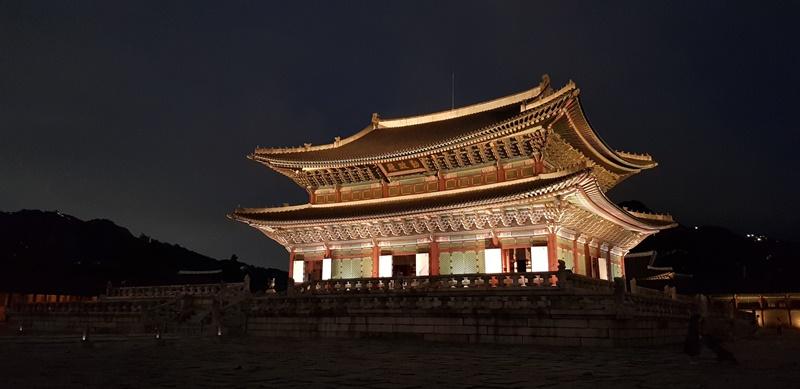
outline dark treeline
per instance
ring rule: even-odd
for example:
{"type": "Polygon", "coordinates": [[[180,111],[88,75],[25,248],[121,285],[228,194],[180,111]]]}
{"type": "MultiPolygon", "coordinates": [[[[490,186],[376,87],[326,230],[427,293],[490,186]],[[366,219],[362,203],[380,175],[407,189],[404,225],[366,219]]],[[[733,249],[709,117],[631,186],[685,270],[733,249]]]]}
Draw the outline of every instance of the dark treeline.
{"type": "Polygon", "coordinates": [[[253,290],[264,289],[269,278],[276,278],[278,288],[285,288],[287,275],[284,271],[251,266],[238,260],[234,254],[227,260],[217,260],[197,253],[177,245],[158,241],[145,235],[135,236],[125,229],[108,220],[94,220],[84,221],[62,213],[33,210],[23,210],[16,212],[0,212],[0,291],[27,293],[97,294],[103,291],[110,280],[114,285],[149,285],[199,282],[241,282],[246,273],[250,274],[253,290]],[[179,275],[180,270],[223,270],[219,273],[196,276],[179,275]]]}
{"type": "MultiPolygon", "coordinates": [[[[796,292],[800,289],[797,277],[800,272],[800,245],[795,242],[782,241],[759,235],[750,236],[737,233],[725,228],[716,226],[680,226],[660,232],[646,239],[632,251],[636,252],[657,250],[659,266],[672,266],[676,272],[693,275],[682,293],[699,292],[706,293],[765,292],[796,292]]],[[[619,203],[633,210],[651,212],[642,203],[635,201],[619,203]]]]}

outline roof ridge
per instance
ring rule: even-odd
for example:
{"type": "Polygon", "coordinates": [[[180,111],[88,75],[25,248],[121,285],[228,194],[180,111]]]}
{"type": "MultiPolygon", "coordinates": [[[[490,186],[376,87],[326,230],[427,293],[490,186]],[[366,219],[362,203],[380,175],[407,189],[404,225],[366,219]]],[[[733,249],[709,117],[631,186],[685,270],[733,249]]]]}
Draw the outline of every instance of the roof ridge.
{"type": "Polygon", "coordinates": [[[622,209],[631,214],[639,218],[651,220],[665,221],[674,222],[673,216],[669,214],[663,213],[652,212],[636,211],[632,210],[627,207],[623,206],[622,209]]]}
{"type": "Polygon", "coordinates": [[[508,106],[528,100],[542,98],[550,85],[550,78],[548,74],[543,74],[542,79],[537,86],[524,91],[494,99],[489,101],[477,103],[453,109],[412,116],[388,119],[378,121],[380,128],[394,128],[429,123],[457,118],[487,111],[494,109],[508,106]]]}
{"type": "MultiPolygon", "coordinates": [[[[479,128],[471,132],[450,137],[435,143],[411,149],[404,149],[396,150],[390,154],[358,158],[358,160],[366,161],[399,158],[408,158],[409,150],[430,151],[434,145],[451,145],[455,143],[470,141],[473,138],[486,136],[492,133],[495,129],[505,127],[509,124],[531,115],[535,115],[540,111],[535,111],[552,102],[561,98],[565,98],[567,93],[577,89],[574,83],[570,81],[567,85],[526,107],[518,114],[508,119],[479,128]]],[[[367,128],[349,138],[340,141],[340,145],[344,145],[361,137],[372,131],[372,128],[367,128]]],[[[294,148],[285,152],[306,151],[311,151],[334,148],[331,144],[306,148],[294,148]]],[[[280,154],[283,152],[277,152],[278,149],[257,149],[255,153],[268,154],[280,154]],[[262,153],[263,150],[267,151],[262,153]]],[[[264,155],[264,159],[280,163],[287,162],[278,158],[272,158],[264,155]]],[[[254,159],[259,156],[252,154],[248,157],[254,159]]],[[[388,128],[386,127],[377,127],[375,129],[388,128]]],[[[541,118],[534,120],[538,122],[541,118]]]]}
{"type": "MultiPolygon", "coordinates": [[[[491,100],[462,107],[456,109],[402,118],[382,120],[378,113],[373,113],[370,124],[360,131],[343,139],[339,136],[335,137],[333,142],[314,146],[310,143],[305,143],[301,146],[275,147],[263,148],[258,146],[251,157],[257,154],[277,154],[325,150],[339,147],[356,140],[377,129],[386,128],[395,128],[457,118],[498,108],[533,99],[551,100],[554,93],[546,93],[550,86],[550,78],[548,74],[544,74],[541,81],[537,86],[524,91],[491,100]]],[[[557,92],[561,92],[569,87],[574,87],[574,83],[571,81],[557,92]]],[[[530,107],[526,106],[526,110],[534,107],[534,104],[530,107]]]]}
{"type": "Polygon", "coordinates": [[[623,158],[633,159],[643,161],[653,161],[653,159],[651,155],[647,153],[637,153],[629,152],[618,150],[613,150],[623,158]]]}

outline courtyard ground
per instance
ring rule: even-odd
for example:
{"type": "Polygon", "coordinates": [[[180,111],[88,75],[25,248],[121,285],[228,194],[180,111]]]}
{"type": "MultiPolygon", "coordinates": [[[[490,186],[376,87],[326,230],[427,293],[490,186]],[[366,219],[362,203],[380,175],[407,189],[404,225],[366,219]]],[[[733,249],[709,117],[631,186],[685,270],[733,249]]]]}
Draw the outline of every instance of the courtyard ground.
{"type": "Polygon", "coordinates": [[[484,388],[535,387],[605,388],[800,388],[800,333],[790,332],[778,336],[771,332],[725,345],[735,354],[740,363],[718,362],[708,349],[695,358],[683,354],[680,347],[604,349],[534,347],[519,345],[480,345],[433,343],[416,341],[315,339],[303,340],[244,337],[226,339],[200,338],[167,339],[163,346],[148,337],[94,337],[90,348],[81,344],[78,337],[0,336],[0,388],[117,388],[280,387],[417,388],[433,387],[484,388]]]}

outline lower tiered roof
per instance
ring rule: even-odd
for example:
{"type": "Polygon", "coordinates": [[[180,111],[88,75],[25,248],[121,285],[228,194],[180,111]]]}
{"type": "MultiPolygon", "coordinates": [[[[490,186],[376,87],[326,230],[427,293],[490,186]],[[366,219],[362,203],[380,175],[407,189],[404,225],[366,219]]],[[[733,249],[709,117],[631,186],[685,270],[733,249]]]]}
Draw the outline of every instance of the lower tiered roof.
{"type": "Polygon", "coordinates": [[[574,202],[614,220],[615,224],[622,224],[634,229],[643,230],[659,230],[675,225],[671,217],[664,215],[634,214],[617,206],[610,201],[599,188],[596,180],[590,169],[567,173],[546,174],[519,180],[502,182],[483,186],[414,195],[330,204],[308,204],[269,208],[239,208],[229,217],[250,224],[265,226],[295,226],[319,223],[352,222],[367,219],[384,219],[409,215],[417,215],[431,212],[454,211],[460,209],[484,206],[488,208],[527,199],[533,199],[579,193],[583,195],[574,202]]]}

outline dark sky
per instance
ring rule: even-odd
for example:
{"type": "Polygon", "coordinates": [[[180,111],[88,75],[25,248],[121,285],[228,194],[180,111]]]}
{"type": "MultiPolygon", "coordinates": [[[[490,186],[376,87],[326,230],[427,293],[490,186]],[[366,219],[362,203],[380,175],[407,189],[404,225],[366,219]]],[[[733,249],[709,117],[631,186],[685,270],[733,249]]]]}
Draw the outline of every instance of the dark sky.
{"type": "Polygon", "coordinates": [[[237,206],[266,206],[307,201],[306,193],[289,180],[244,157],[256,147],[327,143],[358,131],[367,124],[373,111],[389,118],[450,108],[451,72],[456,74],[456,106],[490,99],[533,87],[548,72],[557,88],[572,78],[579,85],[585,110],[595,129],[615,149],[653,154],[661,166],[625,181],[609,193],[613,200],[639,199],[653,209],[670,212],[684,224],[713,224],[800,241],[800,189],[797,182],[799,77],[798,2],[586,2],[329,2],[246,2],[84,1],[0,1],[0,210],[57,209],[81,218],[107,218],[130,229],[219,258],[235,254],[254,264],[287,268],[287,252],[261,234],[224,216],[237,206]]]}

